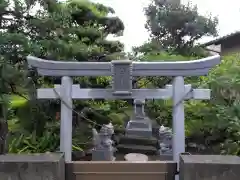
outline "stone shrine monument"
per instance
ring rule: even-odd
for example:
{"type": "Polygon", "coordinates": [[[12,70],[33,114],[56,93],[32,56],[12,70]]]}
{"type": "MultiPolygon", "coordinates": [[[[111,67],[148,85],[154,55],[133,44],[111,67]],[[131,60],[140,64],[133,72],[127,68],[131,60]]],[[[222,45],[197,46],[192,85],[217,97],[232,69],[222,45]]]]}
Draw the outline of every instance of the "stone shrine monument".
{"type": "Polygon", "coordinates": [[[145,100],[135,99],[134,102],[134,112],[130,120],[129,121],[126,126],[125,135],[122,137],[120,137],[119,143],[117,147],[119,153],[125,154],[130,153],[139,153],[143,154],[148,155],[150,160],[154,160],[158,159],[159,146],[157,138],[153,137],[152,130],[152,123],[150,119],[145,115],[144,104],[145,106],[145,100]],[[154,159],[153,156],[157,156],[154,159]]]}
{"type": "Polygon", "coordinates": [[[146,117],[144,108],[145,102],[145,100],[141,100],[135,99],[134,102],[134,113],[132,118],[128,123],[126,127],[126,136],[132,135],[144,137],[149,138],[147,137],[152,137],[152,124],[149,118],[147,117],[146,117]]]}

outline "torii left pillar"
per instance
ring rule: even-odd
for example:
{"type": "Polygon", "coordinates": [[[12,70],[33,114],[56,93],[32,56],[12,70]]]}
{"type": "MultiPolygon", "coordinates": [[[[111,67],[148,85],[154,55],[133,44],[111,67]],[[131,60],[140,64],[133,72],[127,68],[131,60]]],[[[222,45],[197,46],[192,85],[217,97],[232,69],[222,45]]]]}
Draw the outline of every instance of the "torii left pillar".
{"type": "Polygon", "coordinates": [[[73,83],[72,78],[67,76],[63,76],[61,81],[60,92],[59,94],[48,93],[48,92],[41,94],[38,93],[38,98],[43,99],[52,99],[61,98],[61,111],[60,130],[60,152],[64,152],[65,160],[67,162],[71,162],[72,158],[72,109],[73,105],[72,100],[72,90],[74,86],[73,83]]]}
{"type": "Polygon", "coordinates": [[[61,111],[60,138],[60,150],[61,152],[65,152],[65,158],[66,162],[71,162],[72,156],[72,106],[73,108],[72,101],[72,87],[73,83],[72,78],[68,77],[69,76],[64,76],[63,78],[62,76],[61,87],[61,92],[60,90],[61,98],[61,111]]]}

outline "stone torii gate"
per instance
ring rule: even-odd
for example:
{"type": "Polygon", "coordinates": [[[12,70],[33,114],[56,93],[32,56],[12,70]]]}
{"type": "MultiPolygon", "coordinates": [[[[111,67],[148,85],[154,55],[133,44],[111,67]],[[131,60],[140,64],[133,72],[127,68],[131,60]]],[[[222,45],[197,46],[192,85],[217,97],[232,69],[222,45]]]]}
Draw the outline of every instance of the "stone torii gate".
{"type": "Polygon", "coordinates": [[[45,76],[58,76],[62,77],[61,85],[55,85],[55,90],[50,88],[38,89],[37,92],[37,97],[40,99],[55,99],[59,98],[55,92],[55,91],[60,95],[62,100],[61,107],[60,145],[60,151],[65,153],[65,161],[67,162],[71,161],[72,143],[72,108],[72,99],[166,99],[173,98],[173,157],[174,161],[179,162],[179,154],[185,152],[184,110],[184,103],[183,99],[210,99],[210,89],[192,89],[190,85],[184,85],[184,76],[196,76],[207,75],[210,69],[220,63],[220,56],[217,55],[198,60],[170,62],[133,62],[129,60],[116,60],[109,62],[71,62],[46,60],[31,56],[28,56],[27,59],[29,66],[36,69],[39,74],[45,76]],[[172,85],[168,85],[163,89],[132,89],[132,76],[174,76],[174,80],[172,85]],[[112,76],[112,89],[81,89],[79,85],[73,85],[71,76],[112,76]]]}

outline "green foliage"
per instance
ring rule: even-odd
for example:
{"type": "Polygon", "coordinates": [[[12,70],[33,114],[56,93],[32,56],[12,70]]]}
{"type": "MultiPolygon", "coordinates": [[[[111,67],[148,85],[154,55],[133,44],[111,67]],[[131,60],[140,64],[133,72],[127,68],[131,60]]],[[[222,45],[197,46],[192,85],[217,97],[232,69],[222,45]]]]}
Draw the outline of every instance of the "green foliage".
{"type": "Polygon", "coordinates": [[[10,107],[15,109],[16,108],[23,106],[27,101],[25,98],[15,95],[12,95],[9,100],[10,102],[10,107]]]}
{"type": "Polygon", "coordinates": [[[152,51],[154,52],[144,53],[144,55],[139,57],[140,60],[143,61],[156,61],[154,62],[159,61],[182,61],[191,60],[194,58],[189,56],[190,57],[175,54],[171,54],[163,51],[157,52],[156,52],[152,51]]]}
{"type": "MultiPolygon", "coordinates": [[[[239,94],[240,90],[239,81],[240,78],[239,73],[240,72],[239,65],[239,54],[237,54],[232,56],[224,57],[220,65],[211,70],[208,76],[204,76],[196,78],[185,78],[185,82],[191,84],[197,88],[209,88],[212,90],[211,94],[212,98],[208,101],[190,100],[185,102],[185,125],[188,145],[190,146],[194,145],[198,153],[202,153],[206,152],[211,153],[218,153],[239,155],[240,140],[240,113],[239,94]]],[[[171,126],[172,120],[172,104],[171,100],[152,100],[147,102],[147,114],[159,124],[162,124],[167,126],[171,126]]],[[[159,60],[189,60],[194,58],[192,57],[186,57],[177,55],[173,55],[163,52],[157,53],[153,51],[143,53],[138,59],[142,59],[151,61],[153,59],[154,61],[159,60]]],[[[171,83],[171,78],[153,77],[151,78],[143,78],[137,83],[142,87],[162,87],[167,83],[171,83]]]]}
{"type": "MultiPolygon", "coordinates": [[[[45,130],[44,129],[40,137],[35,131],[32,133],[27,133],[23,131],[19,131],[19,128],[14,131],[13,127],[11,125],[9,128],[11,132],[12,132],[10,136],[9,151],[11,153],[38,153],[51,152],[55,152],[59,150],[60,140],[59,132],[60,124],[58,123],[51,123],[53,124],[48,123],[48,125],[45,130]]],[[[82,149],[77,143],[73,141],[72,149],[75,150],[82,151],[82,149]]]]}
{"type": "Polygon", "coordinates": [[[155,119],[158,124],[166,126],[171,127],[172,119],[171,113],[172,115],[172,105],[171,101],[167,100],[152,100],[147,102],[147,113],[151,119],[155,119]]]}
{"type": "Polygon", "coordinates": [[[41,137],[35,135],[35,133],[33,133],[28,136],[27,136],[24,134],[20,135],[20,137],[16,138],[13,139],[9,145],[9,152],[12,153],[40,153],[49,151],[50,152],[54,152],[58,148],[59,140],[59,136],[58,134],[54,134],[48,131],[45,131],[41,137]]]}
{"type": "MultiPolygon", "coordinates": [[[[143,53],[136,58],[141,61],[156,61],[154,62],[161,61],[186,61],[196,59],[195,57],[185,56],[167,53],[168,52],[162,51],[157,52],[154,50],[150,52],[140,52],[143,53]]],[[[163,87],[167,84],[171,84],[172,82],[172,77],[145,77],[147,78],[142,78],[139,80],[138,81],[138,87],[145,88],[150,87],[148,88],[159,87],[159,88],[163,87]]],[[[199,79],[197,78],[192,77],[190,78],[186,78],[185,79],[187,83],[191,78],[191,83],[192,81],[193,83],[193,79],[199,79]]],[[[137,50],[138,48],[134,49],[137,50]]]]}
{"type": "Polygon", "coordinates": [[[200,39],[204,36],[217,36],[217,31],[216,27],[218,23],[217,17],[208,17],[199,15],[197,10],[197,6],[187,5],[182,4],[178,5],[170,3],[164,3],[161,1],[156,0],[152,0],[150,4],[145,10],[145,14],[147,18],[146,27],[151,35],[151,41],[155,42],[166,51],[178,53],[185,55],[195,55],[196,49],[192,48],[195,42],[200,39]]]}
{"type": "MultiPolygon", "coordinates": [[[[110,34],[117,36],[121,35],[124,28],[122,21],[114,15],[114,10],[101,4],[95,3],[85,0],[69,0],[64,2],[39,0],[35,1],[28,1],[16,0],[11,3],[6,0],[2,0],[0,4],[1,13],[0,18],[1,27],[0,40],[0,96],[6,94],[27,95],[31,100],[24,102],[16,99],[15,97],[11,99],[11,107],[7,117],[17,119],[11,122],[11,126],[14,130],[19,129],[23,134],[18,141],[13,138],[10,142],[10,151],[13,152],[21,151],[28,152],[53,151],[56,147],[57,137],[59,133],[55,134],[51,131],[45,131],[49,123],[56,124],[56,112],[59,112],[59,103],[52,101],[38,101],[34,99],[35,89],[42,86],[46,87],[53,84],[59,83],[60,78],[40,78],[31,73],[33,83],[26,79],[26,56],[30,54],[45,59],[76,61],[107,61],[125,56],[123,49],[123,44],[118,41],[109,41],[105,38],[110,34]],[[31,9],[35,9],[34,13],[31,9]]],[[[104,88],[109,85],[109,78],[99,78],[88,78],[83,81],[80,77],[73,80],[77,83],[84,87],[99,87],[104,88]]],[[[102,110],[94,114],[93,121],[97,121],[102,118],[102,123],[108,121],[106,118],[110,111],[111,106],[98,104],[94,105],[91,101],[87,101],[85,107],[102,108],[102,110]]],[[[7,124],[5,120],[4,124],[5,130],[0,129],[0,136],[3,131],[4,139],[7,133],[7,124]]],[[[79,149],[75,143],[74,148],[79,149]]],[[[0,142],[0,154],[2,150],[0,142]]]]}
{"type": "MultiPolygon", "coordinates": [[[[208,76],[192,78],[185,78],[185,83],[189,83],[196,87],[210,88],[212,97],[210,101],[202,101],[190,100],[185,103],[185,123],[188,149],[191,146],[195,147],[195,151],[199,153],[219,153],[240,155],[240,126],[239,85],[240,80],[239,71],[239,53],[232,56],[224,57],[220,65],[212,70],[208,76]]],[[[204,50],[194,45],[196,41],[205,36],[217,36],[216,26],[218,22],[216,18],[211,16],[200,16],[196,6],[188,5],[178,5],[170,4],[159,1],[153,0],[151,4],[144,10],[147,18],[146,27],[151,35],[149,42],[137,47],[133,48],[133,54],[130,54],[130,58],[134,60],[147,61],[172,61],[197,59],[208,55],[204,50]]],[[[147,102],[147,113],[152,119],[156,119],[156,123],[171,126],[172,118],[172,104],[171,100],[152,100],[147,102]]],[[[138,87],[147,88],[163,87],[167,84],[171,83],[172,77],[148,77],[138,80],[138,87]]]]}
{"type": "Polygon", "coordinates": [[[114,126],[118,126],[122,127],[124,125],[124,121],[125,115],[120,113],[111,113],[107,116],[111,119],[111,121],[114,126]]]}
{"type": "MultiPolygon", "coordinates": [[[[188,143],[194,143],[196,147],[203,146],[205,147],[205,151],[212,153],[232,154],[236,155],[240,155],[240,114],[239,87],[240,78],[239,74],[240,70],[239,55],[235,55],[233,56],[223,57],[222,63],[217,67],[211,70],[210,74],[205,77],[201,77],[198,86],[212,89],[211,95],[212,97],[210,101],[202,101],[192,100],[185,103],[185,124],[188,143]]],[[[159,122],[167,125],[171,125],[171,103],[161,103],[154,101],[155,105],[148,105],[150,110],[149,114],[154,115],[159,122]]]]}
{"type": "Polygon", "coordinates": [[[239,73],[240,71],[239,54],[236,54],[232,56],[223,57],[222,63],[216,68],[212,71],[206,80],[209,86],[212,90],[213,97],[210,102],[209,106],[210,106],[208,115],[211,115],[211,120],[216,122],[214,123],[212,122],[213,127],[212,131],[221,131],[222,141],[221,145],[222,149],[222,153],[240,155],[240,140],[239,142],[240,136],[240,103],[239,99],[240,77],[239,73]]]}

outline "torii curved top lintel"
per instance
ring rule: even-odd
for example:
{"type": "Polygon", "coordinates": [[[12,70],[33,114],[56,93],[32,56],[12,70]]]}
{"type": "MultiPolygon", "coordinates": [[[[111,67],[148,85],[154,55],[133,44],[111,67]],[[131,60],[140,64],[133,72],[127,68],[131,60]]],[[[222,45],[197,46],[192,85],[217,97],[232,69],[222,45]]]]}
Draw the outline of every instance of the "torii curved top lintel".
{"type": "MultiPolygon", "coordinates": [[[[206,75],[210,69],[219,64],[221,60],[219,55],[214,55],[216,56],[212,56],[197,60],[187,61],[179,61],[171,62],[167,61],[159,62],[133,62],[129,63],[132,67],[132,75],[135,76],[195,76],[206,75]]],[[[111,62],[76,62],[60,61],[46,60],[31,56],[28,56],[27,59],[29,66],[36,68],[40,75],[51,76],[112,76],[111,68],[112,64],[120,60],[116,60],[111,62]]],[[[122,60],[123,63],[130,61],[128,60],[122,60]]]]}

